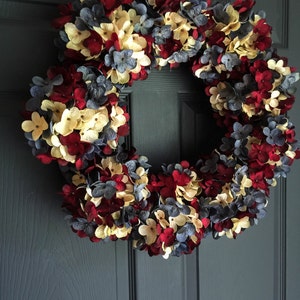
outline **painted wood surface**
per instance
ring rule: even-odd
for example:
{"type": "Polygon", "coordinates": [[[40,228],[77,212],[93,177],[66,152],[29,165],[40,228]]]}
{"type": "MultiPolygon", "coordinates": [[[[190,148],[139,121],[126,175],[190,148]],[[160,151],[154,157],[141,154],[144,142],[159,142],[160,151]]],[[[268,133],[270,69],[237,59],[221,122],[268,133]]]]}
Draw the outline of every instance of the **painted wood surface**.
{"type": "MultiPolygon", "coordinates": [[[[64,219],[65,213],[60,209],[61,201],[59,193],[63,181],[56,166],[46,166],[34,159],[20,129],[22,106],[29,97],[27,89],[33,75],[44,76],[48,66],[56,62],[56,51],[53,45],[54,32],[48,24],[56,14],[55,1],[16,1],[0,0],[0,31],[1,35],[0,60],[1,72],[0,79],[0,125],[2,136],[0,149],[0,300],[94,299],[111,300],[123,299],[134,300],[160,299],[173,300],[197,299],[206,300],[228,299],[235,300],[291,300],[300,299],[300,237],[298,231],[300,225],[298,192],[300,164],[296,162],[287,183],[283,182],[273,191],[267,217],[234,241],[223,239],[216,241],[210,238],[205,239],[197,252],[189,256],[166,260],[157,257],[151,258],[144,253],[132,252],[127,242],[93,244],[86,239],[81,239],[71,232],[64,219]]],[[[185,73],[171,73],[166,71],[155,75],[145,83],[138,83],[130,91],[132,118],[133,129],[132,141],[141,151],[149,156],[157,169],[160,161],[175,161],[186,155],[191,155],[184,146],[193,140],[195,130],[188,135],[189,127],[201,128],[204,115],[198,116],[197,109],[191,109],[190,96],[196,91],[185,73]],[[193,118],[193,122],[178,123],[184,112],[184,119],[193,118]],[[157,146],[161,150],[157,156],[157,146]],[[158,121],[153,122],[155,116],[158,121]]],[[[257,0],[257,6],[269,11],[277,38],[280,54],[288,56],[291,64],[300,68],[298,50],[300,46],[299,25],[300,2],[296,0],[277,0],[271,3],[257,0]]],[[[292,120],[300,129],[300,93],[294,109],[290,114],[292,120]]]]}

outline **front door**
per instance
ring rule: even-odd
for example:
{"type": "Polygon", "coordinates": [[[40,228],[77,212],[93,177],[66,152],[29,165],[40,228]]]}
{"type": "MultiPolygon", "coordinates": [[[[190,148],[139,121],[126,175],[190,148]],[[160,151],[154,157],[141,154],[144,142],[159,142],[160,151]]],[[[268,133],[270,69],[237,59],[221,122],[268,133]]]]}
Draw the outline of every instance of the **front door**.
{"type": "MultiPolygon", "coordinates": [[[[71,232],[64,219],[65,213],[60,210],[61,199],[59,194],[63,181],[55,165],[46,166],[34,159],[20,129],[22,107],[29,97],[28,85],[33,75],[45,76],[46,67],[56,62],[56,52],[52,41],[56,33],[51,30],[49,23],[56,13],[57,0],[42,0],[20,1],[0,0],[0,28],[1,36],[0,59],[1,70],[0,77],[0,123],[2,131],[2,140],[0,144],[0,209],[1,213],[0,228],[0,299],[61,300],[93,299],[114,300],[120,299],[137,300],[159,299],[174,300],[228,300],[292,300],[300,298],[299,276],[300,272],[300,240],[298,232],[300,204],[298,197],[299,162],[295,163],[293,170],[287,181],[281,181],[271,195],[267,217],[256,226],[246,231],[235,240],[221,239],[217,241],[208,236],[192,255],[165,260],[160,257],[150,257],[144,252],[133,251],[128,243],[123,241],[93,244],[86,239],[81,239],[71,232]]],[[[201,86],[185,68],[152,72],[146,82],[137,82],[123,93],[129,102],[132,119],[131,141],[141,154],[148,156],[155,170],[160,168],[161,162],[170,163],[186,159],[194,161],[199,152],[207,153],[217,145],[222,134],[217,130],[201,86]]],[[[299,41],[299,21],[300,1],[273,0],[272,4],[258,0],[257,7],[267,11],[274,28],[274,40],[278,44],[280,54],[290,57],[290,64],[300,68],[298,57],[299,41]]],[[[290,115],[294,124],[300,128],[299,112],[300,102],[298,98],[290,115]]]]}

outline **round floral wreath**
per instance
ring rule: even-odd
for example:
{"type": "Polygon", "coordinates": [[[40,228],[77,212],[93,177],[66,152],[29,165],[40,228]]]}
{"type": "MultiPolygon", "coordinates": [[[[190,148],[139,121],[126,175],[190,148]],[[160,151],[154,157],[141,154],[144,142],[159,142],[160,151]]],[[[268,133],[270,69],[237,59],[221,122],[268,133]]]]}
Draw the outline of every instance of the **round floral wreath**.
{"type": "Polygon", "coordinates": [[[22,128],[35,156],[45,163],[57,161],[68,182],[63,188],[63,206],[71,213],[67,218],[73,230],[81,237],[88,237],[94,242],[102,240],[132,240],[135,248],[148,251],[149,255],[178,256],[192,252],[210,232],[216,238],[223,236],[234,238],[265,215],[270,186],[275,186],[277,177],[285,177],[295,159],[300,157],[299,144],[295,138],[294,128],[285,113],[293,106],[295,89],[293,85],[300,77],[287,63],[287,59],[279,56],[272,47],[271,28],[266,22],[264,12],[254,13],[254,0],[192,0],[188,1],[170,0],[78,0],[60,7],[61,16],[53,21],[60,34],[55,44],[60,48],[60,64],[48,70],[46,79],[35,76],[30,91],[32,97],[27,103],[22,128]],[[160,174],[152,174],[147,158],[124,146],[122,137],[129,134],[129,115],[120,96],[121,89],[137,80],[145,80],[152,69],[169,65],[173,69],[183,63],[187,64],[195,76],[205,84],[205,91],[215,113],[216,121],[226,132],[218,147],[192,165],[186,161],[163,166],[160,174]]]}

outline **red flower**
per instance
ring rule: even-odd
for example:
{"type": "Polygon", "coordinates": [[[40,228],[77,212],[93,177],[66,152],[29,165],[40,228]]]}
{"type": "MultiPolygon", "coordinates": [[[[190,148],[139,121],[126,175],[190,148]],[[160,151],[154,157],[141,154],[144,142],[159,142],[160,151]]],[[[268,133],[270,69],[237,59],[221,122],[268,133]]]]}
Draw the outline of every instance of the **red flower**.
{"type": "Polygon", "coordinates": [[[127,136],[129,133],[129,125],[127,124],[125,124],[121,126],[118,128],[117,134],[120,136],[127,136]]]}
{"type": "Polygon", "coordinates": [[[186,186],[191,180],[189,176],[185,172],[181,173],[180,171],[176,170],[175,169],[172,173],[172,176],[176,185],[181,186],[186,186]]]}
{"type": "Polygon", "coordinates": [[[204,228],[207,228],[210,224],[210,219],[208,218],[203,218],[202,220],[201,218],[202,225],[203,223],[204,228]]]}
{"type": "Polygon", "coordinates": [[[76,107],[77,107],[81,110],[85,108],[86,104],[85,95],[86,97],[86,89],[84,88],[76,88],[74,91],[74,98],[76,107]]]}
{"type": "Polygon", "coordinates": [[[84,154],[89,147],[90,147],[88,143],[81,142],[79,133],[75,132],[72,133],[66,136],[60,136],[60,141],[62,144],[63,145],[67,146],[69,154],[72,155],[80,156],[84,154]]]}
{"type": "Polygon", "coordinates": [[[245,12],[250,10],[255,4],[255,1],[253,0],[237,0],[232,4],[235,9],[236,10],[241,14],[245,12]]]}
{"type": "Polygon", "coordinates": [[[121,47],[118,35],[114,32],[113,34],[112,32],[111,39],[107,41],[106,40],[105,47],[109,52],[109,48],[114,47],[116,51],[121,51],[121,47]]]}
{"type": "Polygon", "coordinates": [[[106,217],[111,216],[111,214],[118,211],[124,206],[124,202],[122,199],[114,198],[110,199],[102,198],[101,203],[97,208],[97,211],[101,216],[106,217]]]}
{"type": "Polygon", "coordinates": [[[157,175],[159,176],[152,175],[151,177],[149,186],[150,190],[154,191],[158,193],[164,198],[173,197],[173,198],[177,197],[175,195],[176,185],[174,181],[172,176],[168,176],[161,174],[157,175]]]}
{"type": "Polygon", "coordinates": [[[157,11],[158,11],[162,14],[166,13],[167,12],[176,12],[178,11],[180,7],[180,3],[186,1],[184,0],[156,0],[155,3],[156,3],[156,7],[157,11]]]}
{"type": "Polygon", "coordinates": [[[216,178],[225,182],[229,182],[231,181],[233,176],[234,170],[233,168],[229,168],[223,165],[224,164],[219,164],[217,167],[217,174],[216,178]]]}
{"type": "Polygon", "coordinates": [[[103,46],[103,42],[101,36],[93,30],[89,32],[92,34],[86,39],[84,40],[83,45],[90,50],[91,57],[92,56],[100,54],[101,51],[103,46]]]}
{"type": "Polygon", "coordinates": [[[287,129],[284,134],[285,134],[285,136],[287,143],[289,143],[290,144],[295,142],[296,141],[295,138],[295,130],[293,129],[287,129]]]}
{"type": "Polygon", "coordinates": [[[101,0],[102,3],[106,10],[106,11],[110,12],[112,11],[121,5],[125,4],[129,4],[132,3],[133,0],[101,0]]]}
{"type": "Polygon", "coordinates": [[[221,191],[222,187],[222,184],[220,182],[213,179],[208,179],[210,180],[205,181],[203,185],[203,188],[205,192],[205,196],[210,197],[214,197],[218,195],[221,191]]]}
{"type": "Polygon", "coordinates": [[[58,75],[62,75],[63,77],[63,82],[61,85],[53,87],[53,91],[49,98],[54,101],[63,102],[61,103],[66,103],[72,100],[73,100],[73,91],[78,87],[82,87],[85,85],[82,81],[82,74],[81,72],[77,72],[76,67],[75,65],[71,65],[69,66],[65,66],[50,68],[47,73],[49,79],[52,79],[58,75]]]}
{"type": "Polygon", "coordinates": [[[72,15],[73,11],[72,3],[68,3],[66,4],[62,4],[58,6],[59,11],[61,16],[57,18],[55,18],[52,22],[52,26],[57,29],[58,29],[62,28],[65,24],[72,21],[73,17],[72,15]]]}
{"type": "Polygon", "coordinates": [[[101,219],[98,216],[97,208],[96,207],[94,203],[90,201],[88,201],[85,206],[84,208],[86,213],[87,213],[87,220],[88,222],[92,222],[95,219],[101,219]]]}
{"type": "Polygon", "coordinates": [[[221,222],[214,224],[214,230],[218,231],[216,232],[221,232],[225,229],[231,229],[233,226],[233,224],[231,220],[227,220],[223,222],[221,222]]]}
{"type": "Polygon", "coordinates": [[[262,72],[266,70],[268,70],[268,66],[266,61],[262,60],[257,60],[252,64],[254,65],[250,66],[250,70],[253,76],[255,76],[256,72],[258,71],[262,72]]]}
{"type": "Polygon", "coordinates": [[[127,83],[131,86],[133,83],[133,81],[142,80],[144,80],[148,78],[148,71],[144,68],[146,67],[142,67],[139,73],[130,73],[130,78],[131,78],[129,83],[127,83]]]}
{"type": "Polygon", "coordinates": [[[250,179],[252,180],[252,184],[253,188],[257,189],[268,192],[268,184],[267,184],[265,179],[264,172],[262,171],[258,171],[260,172],[250,173],[250,179]]]}
{"type": "Polygon", "coordinates": [[[52,161],[57,160],[55,158],[50,155],[52,154],[47,153],[43,153],[41,154],[37,154],[36,157],[44,164],[50,164],[52,161]]]}
{"type": "Polygon", "coordinates": [[[266,91],[270,91],[272,88],[273,79],[273,75],[271,71],[269,70],[268,70],[261,72],[257,72],[255,76],[255,79],[258,85],[259,90],[266,91]]]}
{"type": "Polygon", "coordinates": [[[265,164],[269,159],[269,152],[272,152],[273,150],[273,146],[269,144],[252,144],[249,153],[249,158],[253,160],[255,160],[261,165],[265,164]]]}
{"type": "Polygon", "coordinates": [[[259,34],[261,36],[270,36],[272,29],[272,27],[271,26],[267,24],[265,19],[260,19],[257,23],[253,29],[253,32],[259,34]]]}
{"type": "MultiPolygon", "coordinates": [[[[118,103],[119,99],[115,93],[112,93],[108,95],[107,98],[107,102],[112,106],[116,105],[118,103]]],[[[125,110],[124,107],[123,110],[125,110]]]]}
{"type": "MultiPolygon", "coordinates": [[[[126,185],[123,181],[123,175],[121,174],[118,174],[114,175],[111,179],[116,183],[115,189],[116,187],[117,191],[124,191],[126,189],[126,185]]],[[[106,180],[110,180],[109,178],[106,180]]]]}
{"type": "Polygon", "coordinates": [[[157,239],[155,243],[151,245],[146,247],[146,248],[148,251],[149,256],[155,256],[161,254],[162,254],[163,250],[162,252],[162,242],[159,240],[161,239],[157,239]]]}
{"type": "Polygon", "coordinates": [[[262,109],[264,109],[264,105],[263,100],[269,98],[267,93],[262,91],[255,91],[251,92],[250,96],[246,98],[246,104],[251,105],[249,104],[253,104],[256,109],[256,113],[260,111],[262,109]]]}
{"type": "Polygon", "coordinates": [[[224,49],[225,47],[223,42],[225,38],[225,33],[221,31],[214,31],[210,37],[209,35],[209,38],[207,42],[208,45],[211,46],[216,45],[224,49]]]}
{"type": "Polygon", "coordinates": [[[273,40],[269,37],[265,36],[261,36],[259,37],[258,37],[255,43],[256,48],[262,51],[263,51],[271,47],[272,41],[273,40]]]}
{"type": "Polygon", "coordinates": [[[85,190],[83,189],[78,189],[73,185],[67,185],[67,184],[63,186],[62,191],[63,198],[64,200],[62,204],[62,207],[68,209],[73,216],[74,217],[86,217],[84,212],[82,210],[80,204],[80,199],[84,197],[85,190]]]}
{"type": "Polygon", "coordinates": [[[66,49],[64,52],[65,59],[66,58],[70,60],[68,61],[75,62],[73,61],[78,62],[82,62],[86,60],[85,56],[78,51],[71,49],[66,49]]]}
{"type": "Polygon", "coordinates": [[[164,243],[165,243],[166,248],[167,247],[173,245],[174,241],[175,241],[175,237],[173,228],[166,228],[159,236],[160,241],[164,243]]]}
{"type": "Polygon", "coordinates": [[[283,101],[280,101],[279,104],[278,108],[280,108],[281,112],[281,114],[285,114],[287,111],[291,109],[295,101],[295,97],[293,96],[292,96],[288,98],[283,101]]]}
{"type": "Polygon", "coordinates": [[[160,52],[160,56],[165,59],[166,59],[171,56],[174,52],[179,51],[182,47],[182,45],[180,41],[178,40],[168,39],[165,44],[159,45],[160,52]]]}

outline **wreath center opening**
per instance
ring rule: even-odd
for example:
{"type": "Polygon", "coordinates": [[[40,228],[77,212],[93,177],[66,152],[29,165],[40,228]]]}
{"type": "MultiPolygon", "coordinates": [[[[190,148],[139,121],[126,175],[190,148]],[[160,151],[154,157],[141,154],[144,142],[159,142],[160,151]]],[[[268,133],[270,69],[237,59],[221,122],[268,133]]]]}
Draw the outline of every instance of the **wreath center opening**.
{"type": "Polygon", "coordinates": [[[182,160],[187,160],[193,164],[197,161],[199,155],[208,154],[219,145],[223,133],[221,129],[216,125],[208,98],[204,92],[204,87],[201,80],[194,77],[188,66],[183,65],[178,68],[170,70],[167,66],[161,70],[152,70],[146,81],[140,81],[136,82],[129,88],[125,89],[124,93],[128,99],[129,112],[131,117],[130,123],[130,135],[129,139],[131,144],[139,150],[137,151],[148,157],[152,167],[152,171],[160,171],[162,162],[167,164],[182,160]]]}

